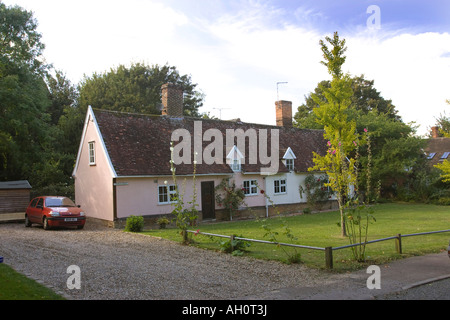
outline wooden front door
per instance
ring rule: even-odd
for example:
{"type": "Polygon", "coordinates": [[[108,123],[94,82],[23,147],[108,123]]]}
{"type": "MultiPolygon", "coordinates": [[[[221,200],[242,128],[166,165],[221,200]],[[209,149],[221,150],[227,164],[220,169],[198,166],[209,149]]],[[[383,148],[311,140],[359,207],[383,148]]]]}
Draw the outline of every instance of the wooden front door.
{"type": "Polygon", "coordinates": [[[201,196],[202,214],[203,220],[211,219],[215,219],[215,200],[214,181],[208,181],[206,182],[201,182],[201,196]]]}

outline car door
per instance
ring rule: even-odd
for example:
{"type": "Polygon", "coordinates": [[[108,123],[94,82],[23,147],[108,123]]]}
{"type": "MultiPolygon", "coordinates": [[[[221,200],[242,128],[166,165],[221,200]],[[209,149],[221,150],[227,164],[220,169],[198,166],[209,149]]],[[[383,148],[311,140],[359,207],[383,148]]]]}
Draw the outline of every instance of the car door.
{"type": "Polygon", "coordinates": [[[27,215],[30,222],[36,222],[36,214],[37,214],[36,210],[37,210],[36,206],[39,199],[40,198],[36,198],[32,200],[27,210],[27,215]]]}
{"type": "Polygon", "coordinates": [[[44,209],[44,199],[40,197],[36,205],[36,212],[35,216],[36,222],[41,223],[42,221],[44,209]]]}

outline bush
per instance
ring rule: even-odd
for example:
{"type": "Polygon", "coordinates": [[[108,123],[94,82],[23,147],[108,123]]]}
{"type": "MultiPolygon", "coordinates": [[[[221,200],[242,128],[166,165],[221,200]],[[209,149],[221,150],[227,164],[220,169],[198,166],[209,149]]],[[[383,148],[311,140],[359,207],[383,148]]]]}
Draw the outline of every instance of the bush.
{"type": "MultiPolygon", "coordinates": [[[[221,251],[228,253],[232,253],[234,255],[241,255],[246,248],[250,247],[251,243],[250,242],[237,239],[227,239],[219,242],[219,244],[221,251]]],[[[234,237],[239,237],[236,235],[234,235],[234,237]]],[[[243,236],[238,236],[241,237],[243,236]]]]}
{"type": "Polygon", "coordinates": [[[144,224],[144,218],[141,216],[134,216],[132,215],[128,217],[126,221],[125,231],[134,232],[140,232],[143,230],[144,224]]]}
{"type": "Polygon", "coordinates": [[[443,205],[447,206],[450,205],[450,197],[443,197],[441,198],[437,201],[438,205],[443,205]]]}

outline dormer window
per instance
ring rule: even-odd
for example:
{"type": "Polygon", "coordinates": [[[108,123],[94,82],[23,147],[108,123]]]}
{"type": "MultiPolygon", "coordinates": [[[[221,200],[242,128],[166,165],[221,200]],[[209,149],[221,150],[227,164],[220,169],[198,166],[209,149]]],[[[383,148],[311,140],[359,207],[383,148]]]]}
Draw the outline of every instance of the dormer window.
{"type": "Polygon", "coordinates": [[[293,172],[295,167],[294,162],[296,158],[296,157],[291,148],[289,146],[283,157],[283,162],[288,170],[293,172]]]}
{"type": "Polygon", "coordinates": [[[294,169],[294,159],[287,159],[285,160],[286,162],[286,166],[289,171],[293,171],[294,169]]]}
{"type": "Polygon", "coordinates": [[[241,169],[241,163],[239,159],[233,159],[231,165],[231,169],[235,172],[239,172],[241,169]]]}
{"type": "Polygon", "coordinates": [[[236,146],[233,146],[231,150],[228,154],[226,158],[227,159],[227,163],[229,164],[231,169],[235,172],[240,172],[241,170],[241,162],[244,157],[243,156],[236,146]]]}

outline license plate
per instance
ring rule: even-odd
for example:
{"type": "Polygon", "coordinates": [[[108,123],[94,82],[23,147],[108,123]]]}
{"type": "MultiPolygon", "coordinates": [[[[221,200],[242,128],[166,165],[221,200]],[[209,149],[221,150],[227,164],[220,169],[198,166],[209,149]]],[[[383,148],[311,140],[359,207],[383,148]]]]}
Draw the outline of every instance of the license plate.
{"type": "Polygon", "coordinates": [[[69,222],[73,221],[77,221],[77,218],[65,218],[64,221],[69,222]]]}

